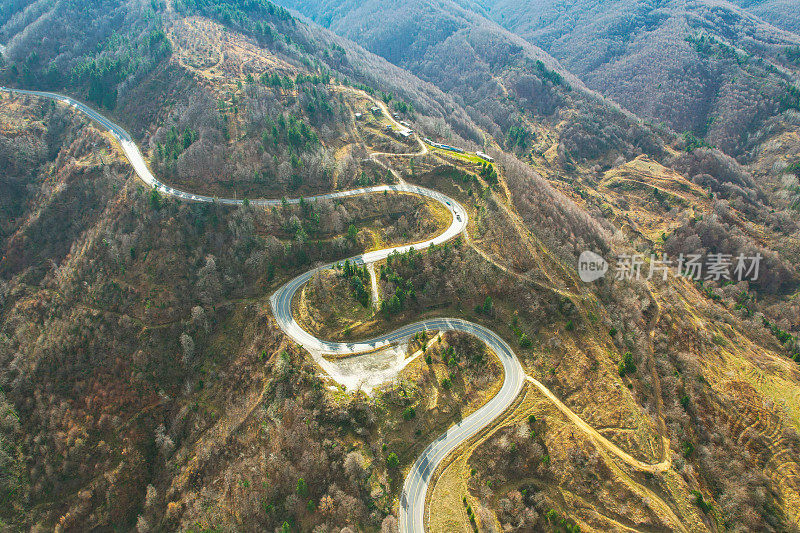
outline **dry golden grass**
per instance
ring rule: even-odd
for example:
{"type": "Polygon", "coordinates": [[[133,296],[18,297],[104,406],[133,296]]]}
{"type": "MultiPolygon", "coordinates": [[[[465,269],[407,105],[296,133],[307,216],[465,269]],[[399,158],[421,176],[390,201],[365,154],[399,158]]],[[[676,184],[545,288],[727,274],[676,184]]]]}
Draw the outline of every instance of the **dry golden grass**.
{"type": "Polygon", "coordinates": [[[680,280],[683,309],[695,332],[716,339],[715,348],[704,352],[700,361],[703,377],[719,396],[726,400],[725,411],[733,434],[738,436],[741,446],[751,449],[754,457],[761,455],[768,458],[762,466],[765,474],[771,479],[781,496],[788,519],[795,524],[800,523],[800,466],[788,443],[788,434],[800,430],[800,386],[800,371],[795,363],[784,355],[757,343],[738,326],[709,314],[708,306],[695,287],[686,280],[680,280]]]}
{"type": "MultiPolygon", "coordinates": [[[[538,419],[548,421],[546,438],[551,460],[562,472],[562,485],[548,488],[556,500],[562,500],[571,510],[570,517],[576,520],[583,531],[610,530],[628,530],[632,524],[665,527],[658,517],[670,514],[668,506],[660,504],[652,491],[643,487],[627,473],[614,457],[601,448],[595,448],[591,441],[567,421],[549,400],[533,387],[528,385],[518,400],[496,424],[485,430],[453,454],[436,478],[429,497],[429,527],[431,531],[470,531],[471,527],[461,498],[467,496],[468,503],[475,509],[479,502],[469,488],[474,489],[472,471],[477,465],[473,456],[478,448],[499,430],[522,423],[533,413],[538,419]],[[600,454],[605,465],[616,474],[605,483],[610,484],[590,502],[569,490],[567,448],[577,446],[600,454]],[[628,511],[624,523],[613,519],[619,512],[619,493],[624,493],[628,511]],[[653,506],[657,508],[657,513],[640,506],[642,497],[655,498],[653,506]],[[638,500],[639,506],[630,505],[638,500]]],[[[509,490],[516,490],[526,485],[546,486],[546,481],[536,478],[527,478],[522,476],[502,487],[495,487],[496,493],[503,494],[509,490]]],[[[499,522],[493,516],[494,527],[499,527],[499,522]]],[[[680,522],[677,518],[673,518],[674,525],[680,522]]]]}
{"type": "Polygon", "coordinates": [[[328,339],[348,338],[353,339],[352,331],[373,318],[373,308],[369,306],[365,307],[352,296],[348,280],[344,279],[338,271],[329,270],[320,272],[304,286],[295,301],[295,318],[301,326],[321,338],[328,339]]]}
{"type": "Polygon", "coordinates": [[[215,86],[228,84],[237,79],[243,78],[249,73],[257,76],[266,71],[282,74],[294,74],[298,69],[273,55],[267,53],[240,34],[229,31],[218,23],[205,18],[193,16],[176,20],[169,29],[168,33],[175,51],[175,56],[183,67],[209,81],[213,81],[215,86]]]}
{"type": "Polygon", "coordinates": [[[472,506],[474,499],[470,497],[467,482],[470,475],[470,469],[466,454],[456,452],[453,458],[442,471],[430,494],[428,513],[428,529],[431,533],[448,532],[472,533],[472,529],[462,499],[465,495],[472,506]]]}
{"type": "Polygon", "coordinates": [[[46,128],[35,116],[32,109],[24,103],[25,97],[0,93],[0,100],[0,133],[8,137],[13,138],[22,135],[34,137],[40,136],[44,133],[46,128]]]}
{"type": "Polygon", "coordinates": [[[608,207],[604,207],[605,214],[619,226],[629,228],[631,232],[642,235],[651,242],[659,241],[663,234],[669,235],[675,229],[680,226],[683,217],[709,212],[711,208],[711,201],[704,190],[681,175],[644,156],[640,156],[635,159],[604,173],[597,189],[599,195],[608,207]]]}

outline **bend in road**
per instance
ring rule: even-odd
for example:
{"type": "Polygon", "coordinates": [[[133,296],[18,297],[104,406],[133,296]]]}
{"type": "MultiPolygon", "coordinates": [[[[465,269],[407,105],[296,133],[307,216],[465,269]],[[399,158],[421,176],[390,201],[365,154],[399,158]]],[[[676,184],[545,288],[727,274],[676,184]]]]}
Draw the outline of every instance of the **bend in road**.
{"type": "MultiPolygon", "coordinates": [[[[424,531],[423,518],[427,489],[438,463],[455,448],[501,414],[520,392],[524,384],[525,374],[513,351],[500,337],[482,326],[458,319],[432,319],[408,325],[376,338],[355,343],[340,343],[321,340],[306,332],[294,319],[292,312],[292,300],[295,293],[319,270],[332,268],[336,263],[329,263],[299,275],[278,289],[270,298],[273,313],[279,326],[288,336],[310,351],[332,354],[353,354],[405,341],[418,332],[430,330],[458,330],[473,334],[484,340],[499,355],[506,377],[499,393],[477,411],[453,426],[425,449],[412,468],[405,482],[400,504],[401,530],[406,531],[424,531]]],[[[242,205],[244,200],[221,198],[181,191],[159,181],[150,171],[141,153],[128,132],[88,106],[70,97],[50,92],[13,89],[0,87],[0,91],[47,98],[67,105],[84,114],[102,126],[116,138],[140,179],[163,194],[194,202],[216,202],[226,205],[242,205]]],[[[349,259],[358,264],[369,264],[384,259],[393,253],[401,253],[447,242],[465,230],[468,220],[467,211],[455,200],[437,191],[403,182],[393,185],[384,185],[331,193],[310,197],[306,201],[328,198],[335,198],[381,192],[406,192],[419,194],[440,202],[452,214],[451,224],[443,233],[423,242],[368,252],[349,259]]],[[[298,199],[255,199],[248,202],[258,206],[278,206],[284,201],[299,203],[298,199]]],[[[385,115],[395,124],[385,105],[379,105],[385,115]]],[[[420,142],[421,150],[416,155],[425,153],[426,147],[420,142]]],[[[324,365],[324,359],[319,357],[318,361],[324,365]]]]}
{"type": "MultiPolygon", "coordinates": [[[[413,465],[405,480],[399,506],[401,532],[424,532],[424,515],[426,494],[437,467],[447,455],[500,416],[519,394],[526,380],[530,381],[581,429],[594,437],[596,441],[633,466],[648,471],[662,471],[670,466],[665,462],[650,466],[635,460],[601,436],[567,407],[540,382],[527,376],[514,352],[502,338],[483,326],[460,319],[448,318],[435,318],[411,324],[372,339],[349,343],[325,341],[306,332],[294,319],[292,313],[292,299],[296,292],[318,271],[331,268],[337,263],[329,263],[299,275],[278,289],[269,299],[277,323],[288,336],[311,352],[330,354],[355,354],[406,341],[420,331],[460,331],[477,336],[496,353],[504,369],[504,381],[499,392],[479,409],[451,427],[423,450],[413,465]]],[[[154,177],[128,132],[88,106],[72,98],[57,93],[0,87],[0,91],[48,98],[65,104],[83,113],[109,131],[119,143],[139,178],[160,193],[184,200],[198,202],[217,202],[224,205],[242,205],[245,200],[213,197],[182,191],[164,184],[154,177]]],[[[466,230],[468,213],[457,201],[439,192],[402,181],[398,184],[368,187],[319,195],[304,200],[331,199],[381,192],[404,192],[418,194],[440,202],[452,214],[452,223],[443,233],[420,243],[404,245],[365,253],[349,258],[352,262],[368,265],[381,260],[396,252],[402,253],[414,248],[419,249],[446,242],[466,230]]],[[[291,204],[299,203],[301,198],[291,199],[257,199],[248,201],[256,206],[277,206],[286,201],[291,204]]],[[[397,124],[384,104],[376,101],[389,120],[397,124]]],[[[422,155],[428,150],[422,142],[420,152],[404,155],[422,155]]],[[[315,358],[326,371],[324,357],[315,358]]]]}

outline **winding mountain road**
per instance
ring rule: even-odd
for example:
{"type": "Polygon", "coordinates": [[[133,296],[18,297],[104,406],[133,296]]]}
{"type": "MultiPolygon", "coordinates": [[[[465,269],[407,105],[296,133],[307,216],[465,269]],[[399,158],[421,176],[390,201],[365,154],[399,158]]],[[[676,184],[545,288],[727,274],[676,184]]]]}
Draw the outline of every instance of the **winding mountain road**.
{"type": "MultiPolygon", "coordinates": [[[[270,298],[272,309],[278,324],[286,334],[309,351],[326,354],[355,354],[406,341],[418,332],[456,330],[475,335],[488,344],[497,354],[504,368],[505,380],[499,392],[478,410],[456,424],[426,447],[411,469],[405,481],[400,504],[401,532],[424,531],[424,512],[427,489],[437,466],[449,453],[500,415],[513,401],[525,385],[525,373],[514,352],[498,335],[480,325],[458,319],[430,319],[405,326],[395,331],[372,339],[351,343],[332,342],[318,339],[303,329],[292,316],[292,301],[296,292],[318,271],[332,268],[336,263],[329,263],[299,275],[278,289],[270,298]]],[[[88,106],[70,97],[50,92],[13,89],[0,87],[0,91],[47,98],[63,103],[83,113],[110,132],[119,143],[140,179],[163,194],[185,200],[199,202],[215,202],[226,205],[241,205],[245,200],[213,197],[178,190],[159,181],[150,171],[141,153],[128,132],[88,106]]],[[[452,214],[452,222],[444,232],[426,241],[369,252],[352,257],[350,261],[359,264],[375,263],[395,252],[403,253],[413,248],[422,250],[431,244],[441,244],[455,237],[465,230],[468,222],[468,213],[456,200],[434,190],[402,182],[395,185],[381,185],[331,193],[305,198],[308,202],[328,198],[332,199],[387,191],[419,194],[439,202],[452,214]]],[[[281,206],[282,199],[249,199],[251,206],[281,206]]],[[[389,120],[395,123],[385,106],[380,106],[389,120]]],[[[325,358],[315,358],[324,370],[325,358]]],[[[290,203],[300,203],[298,198],[286,200],[290,203]]]]}
{"type": "MultiPolygon", "coordinates": [[[[404,342],[421,331],[460,331],[474,335],[487,344],[497,355],[504,369],[504,381],[498,393],[479,409],[452,426],[424,449],[409,471],[404,483],[399,505],[400,527],[401,532],[423,532],[426,494],[437,467],[447,455],[502,414],[521,392],[526,380],[530,381],[580,428],[632,466],[649,471],[662,471],[665,464],[649,465],[637,461],[605,439],[556,398],[543,384],[526,375],[515,353],[501,337],[483,326],[460,319],[450,318],[435,318],[406,325],[392,332],[371,339],[348,343],[326,341],[315,337],[303,329],[292,316],[292,301],[297,291],[318,271],[332,268],[336,263],[329,263],[301,274],[278,289],[270,298],[273,314],[279,326],[289,337],[312,353],[322,369],[328,371],[330,363],[319,354],[356,354],[404,342]]],[[[14,89],[0,87],[0,91],[46,98],[60,102],[81,112],[109,131],[119,143],[139,178],[162,194],[193,202],[215,202],[226,205],[241,205],[245,200],[213,197],[178,190],[163,183],[154,177],[128,132],[88,106],[72,98],[57,93],[14,89]]],[[[394,252],[406,252],[412,248],[423,249],[431,244],[442,244],[465,231],[468,220],[467,212],[457,201],[439,192],[402,181],[398,184],[368,187],[319,195],[304,200],[311,201],[385,192],[414,193],[440,202],[452,215],[451,224],[443,233],[423,242],[368,252],[351,258],[351,262],[368,265],[384,259],[394,252]]],[[[252,199],[249,204],[259,206],[279,206],[283,199],[252,199]]],[[[397,125],[384,104],[377,102],[390,121],[397,125]]],[[[285,200],[292,204],[300,203],[300,198],[285,200]]],[[[427,150],[424,144],[420,142],[422,154],[427,150]]]]}

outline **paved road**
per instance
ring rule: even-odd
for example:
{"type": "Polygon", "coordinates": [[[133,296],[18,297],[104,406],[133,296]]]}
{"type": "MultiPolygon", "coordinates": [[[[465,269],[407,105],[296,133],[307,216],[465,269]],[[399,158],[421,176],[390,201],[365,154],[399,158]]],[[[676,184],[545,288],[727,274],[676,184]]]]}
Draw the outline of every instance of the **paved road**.
{"type": "MultiPolygon", "coordinates": [[[[524,371],[512,349],[495,333],[480,325],[459,319],[436,318],[415,323],[378,337],[353,343],[340,343],[318,339],[301,328],[292,315],[292,299],[295,294],[317,271],[334,267],[332,263],[311,270],[291,280],[275,292],[270,299],[276,321],[286,334],[307,349],[329,354],[351,354],[406,341],[418,332],[455,330],[473,334],[485,342],[498,356],[504,368],[505,380],[499,392],[482,407],[450,428],[426,447],[412,467],[405,481],[400,502],[400,531],[405,532],[422,532],[424,528],[424,516],[426,493],[436,468],[443,459],[460,445],[499,416],[514,400],[522,389],[526,378],[524,371]]],[[[48,98],[68,105],[88,116],[110,132],[116,138],[140,179],[163,194],[189,201],[204,202],[216,202],[227,205],[241,205],[243,200],[205,196],[178,190],[162,183],[153,176],[128,132],[83,103],[63,95],[47,92],[12,89],[0,87],[2,91],[48,98]]],[[[361,254],[349,259],[358,264],[369,264],[384,259],[394,252],[405,252],[412,248],[423,249],[432,244],[441,244],[453,238],[466,229],[468,218],[467,212],[458,202],[434,190],[405,183],[394,185],[384,185],[331,193],[304,199],[310,201],[326,198],[335,198],[387,191],[416,193],[438,201],[450,211],[452,218],[450,226],[440,235],[426,241],[361,254]]],[[[270,206],[282,204],[282,199],[250,199],[252,205],[270,206]]],[[[380,108],[394,122],[385,105],[380,108]]],[[[286,200],[290,203],[299,203],[298,198],[286,200]]]]}

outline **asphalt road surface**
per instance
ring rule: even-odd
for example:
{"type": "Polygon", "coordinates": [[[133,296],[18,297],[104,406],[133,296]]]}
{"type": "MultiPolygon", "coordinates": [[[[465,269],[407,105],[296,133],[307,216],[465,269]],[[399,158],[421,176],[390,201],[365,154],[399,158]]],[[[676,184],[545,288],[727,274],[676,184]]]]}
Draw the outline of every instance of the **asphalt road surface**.
{"type": "MultiPolygon", "coordinates": [[[[331,263],[306,272],[288,282],[272,295],[270,301],[277,323],[288,336],[307,349],[329,354],[353,354],[406,341],[418,332],[455,330],[473,334],[486,343],[497,355],[504,369],[505,379],[499,392],[481,408],[454,425],[426,447],[413,465],[404,483],[399,506],[401,532],[423,532],[426,494],[436,469],[443,459],[460,445],[494,420],[512,403],[524,386],[526,375],[513,350],[495,333],[480,325],[459,319],[437,318],[406,325],[392,332],[372,339],[349,343],[332,342],[319,339],[302,329],[292,316],[292,301],[296,292],[319,270],[332,268],[335,264],[331,263]]],[[[47,98],[60,102],[82,112],[107,130],[116,138],[140,179],[162,194],[188,201],[203,202],[216,202],[227,205],[241,205],[245,200],[200,195],[175,189],[161,182],[153,176],[140,152],[127,131],[86,105],[72,98],[55,93],[14,89],[0,87],[1,91],[47,98]]],[[[455,200],[434,190],[404,183],[393,185],[383,185],[330,193],[304,199],[310,202],[326,198],[339,198],[387,191],[413,193],[425,196],[441,203],[452,215],[451,225],[441,234],[426,241],[369,252],[350,258],[353,263],[368,264],[384,259],[394,252],[402,253],[414,248],[420,250],[432,244],[441,244],[457,236],[466,229],[468,218],[466,210],[455,200]]],[[[280,206],[283,199],[252,199],[249,204],[259,206],[280,206]]],[[[300,198],[286,200],[290,203],[298,203],[300,198]]],[[[394,122],[383,105],[383,112],[394,122]]]]}

